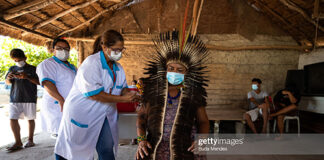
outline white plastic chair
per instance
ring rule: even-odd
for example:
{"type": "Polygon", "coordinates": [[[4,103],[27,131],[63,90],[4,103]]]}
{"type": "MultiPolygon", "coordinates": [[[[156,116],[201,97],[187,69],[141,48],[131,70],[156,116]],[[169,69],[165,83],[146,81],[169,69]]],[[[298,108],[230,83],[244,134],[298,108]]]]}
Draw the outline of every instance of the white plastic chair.
{"type": "MultiPolygon", "coordinates": [[[[287,132],[289,132],[289,120],[297,120],[298,134],[299,136],[300,134],[300,121],[299,116],[285,116],[284,119],[285,128],[285,132],[289,133],[287,132]]],[[[276,119],[274,120],[273,133],[275,133],[276,129],[276,125],[277,123],[276,119]]]]}

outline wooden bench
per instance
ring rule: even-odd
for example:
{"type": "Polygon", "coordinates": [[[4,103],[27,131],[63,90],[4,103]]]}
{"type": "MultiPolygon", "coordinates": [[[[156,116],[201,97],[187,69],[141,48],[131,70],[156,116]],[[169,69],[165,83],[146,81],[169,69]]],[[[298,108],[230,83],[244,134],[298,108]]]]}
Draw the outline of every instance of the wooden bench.
{"type": "Polygon", "coordinates": [[[209,120],[219,121],[222,120],[229,120],[242,121],[243,119],[243,115],[246,111],[246,110],[238,108],[236,109],[224,109],[210,108],[206,108],[207,113],[209,120]]]}
{"type": "Polygon", "coordinates": [[[245,129],[244,126],[245,122],[243,118],[243,114],[247,111],[244,109],[239,108],[231,109],[221,109],[213,108],[209,107],[211,108],[206,108],[207,115],[209,120],[212,121],[214,121],[214,133],[218,133],[219,129],[218,131],[219,122],[222,121],[239,121],[236,123],[235,130],[236,128],[236,133],[245,133],[245,129]]]}

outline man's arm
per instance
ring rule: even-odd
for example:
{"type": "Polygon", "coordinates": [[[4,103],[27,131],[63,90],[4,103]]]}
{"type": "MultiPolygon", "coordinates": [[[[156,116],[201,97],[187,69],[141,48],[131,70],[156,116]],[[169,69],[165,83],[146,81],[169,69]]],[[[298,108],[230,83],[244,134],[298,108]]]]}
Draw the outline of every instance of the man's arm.
{"type": "Polygon", "coordinates": [[[290,91],[282,91],[282,93],[288,95],[289,99],[292,104],[296,104],[297,102],[297,100],[294,96],[290,91]]]}
{"type": "Polygon", "coordinates": [[[147,115],[147,109],[146,111],[145,106],[141,106],[138,111],[137,110],[138,115],[136,123],[137,129],[137,134],[138,136],[145,135],[146,135],[147,115]]]}
{"type": "Polygon", "coordinates": [[[22,79],[26,79],[35,84],[38,85],[40,84],[39,81],[38,77],[35,78],[35,77],[28,76],[27,74],[23,72],[24,73],[22,73],[18,75],[16,75],[17,78],[22,79]]]}
{"type": "Polygon", "coordinates": [[[203,134],[208,134],[209,132],[209,123],[208,116],[207,116],[205,107],[199,107],[197,110],[197,120],[199,125],[198,132],[198,133],[203,134]]]}
{"type": "Polygon", "coordinates": [[[5,83],[8,85],[11,85],[12,84],[11,80],[12,80],[13,77],[14,79],[14,75],[10,72],[9,72],[6,77],[5,79],[5,83]]]}
{"type": "Polygon", "coordinates": [[[253,103],[257,106],[261,105],[259,104],[258,104],[256,100],[254,100],[256,99],[252,97],[248,99],[250,100],[249,101],[253,103]]]}
{"type": "Polygon", "coordinates": [[[149,151],[148,148],[152,149],[152,148],[151,144],[146,140],[147,117],[147,110],[144,105],[137,111],[138,113],[138,115],[136,123],[137,128],[137,132],[139,143],[138,141],[138,146],[136,154],[136,159],[144,158],[144,157],[149,155],[149,151]]]}
{"type": "MultiPolygon", "coordinates": [[[[201,134],[208,134],[209,132],[209,122],[206,112],[205,107],[200,107],[197,109],[197,113],[198,129],[198,133],[201,134]]],[[[191,152],[194,152],[195,146],[195,144],[198,142],[192,142],[192,144],[187,150],[191,152]]]]}
{"type": "Polygon", "coordinates": [[[38,76],[37,78],[28,78],[27,76],[27,80],[28,80],[33,83],[37,85],[41,84],[39,82],[38,76]]]}

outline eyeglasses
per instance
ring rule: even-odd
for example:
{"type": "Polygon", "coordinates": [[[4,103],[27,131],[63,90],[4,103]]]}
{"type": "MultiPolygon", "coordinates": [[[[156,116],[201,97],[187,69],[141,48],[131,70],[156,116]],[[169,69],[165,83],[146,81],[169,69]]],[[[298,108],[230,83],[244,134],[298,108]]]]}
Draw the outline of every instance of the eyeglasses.
{"type": "Polygon", "coordinates": [[[127,49],[124,47],[122,48],[110,48],[111,50],[117,52],[115,51],[119,52],[123,52],[127,49]]]}
{"type": "Polygon", "coordinates": [[[70,51],[70,48],[66,47],[55,47],[55,50],[61,50],[59,51],[63,50],[70,51]]]}

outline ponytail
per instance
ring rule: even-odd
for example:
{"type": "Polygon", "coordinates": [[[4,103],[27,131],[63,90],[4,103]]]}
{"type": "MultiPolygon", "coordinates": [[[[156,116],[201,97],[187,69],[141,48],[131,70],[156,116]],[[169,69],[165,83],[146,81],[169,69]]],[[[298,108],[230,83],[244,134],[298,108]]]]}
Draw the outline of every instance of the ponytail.
{"type": "Polygon", "coordinates": [[[123,36],[118,32],[114,30],[109,30],[105,32],[95,40],[93,47],[93,53],[91,54],[94,54],[102,50],[102,46],[100,45],[106,45],[104,46],[110,47],[116,44],[116,42],[121,41],[123,42],[124,40],[123,36]]]}
{"type": "Polygon", "coordinates": [[[94,54],[102,50],[101,43],[101,36],[98,36],[95,41],[93,47],[93,53],[91,54],[94,54]]]}

